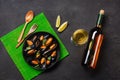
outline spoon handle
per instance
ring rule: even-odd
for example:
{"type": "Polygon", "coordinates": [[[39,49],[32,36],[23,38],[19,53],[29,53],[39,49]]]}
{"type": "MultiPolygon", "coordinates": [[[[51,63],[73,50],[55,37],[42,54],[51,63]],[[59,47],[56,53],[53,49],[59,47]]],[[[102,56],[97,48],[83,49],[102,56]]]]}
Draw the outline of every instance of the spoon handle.
{"type": "Polygon", "coordinates": [[[21,44],[22,42],[23,44],[23,42],[27,36],[32,33],[36,30],[38,26],[35,24],[33,24],[33,25],[30,29],[26,36],[25,37],[25,38],[21,39],[16,46],[17,49],[21,44]],[[33,28],[34,28],[34,29],[33,30],[33,28]]]}
{"type": "Polygon", "coordinates": [[[28,23],[26,22],[24,26],[20,35],[18,39],[18,41],[19,43],[22,38],[26,27],[28,23]]]}

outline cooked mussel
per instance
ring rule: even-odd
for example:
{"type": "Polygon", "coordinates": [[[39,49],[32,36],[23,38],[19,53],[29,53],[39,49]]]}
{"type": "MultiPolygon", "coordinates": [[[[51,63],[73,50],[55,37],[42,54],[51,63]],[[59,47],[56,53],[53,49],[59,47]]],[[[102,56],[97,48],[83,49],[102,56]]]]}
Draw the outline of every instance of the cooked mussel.
{"type": "Polygon", "coordinates": [[[46,59],[43,57],[40,62],[42,64],[46,62],[46,59]]]}
{"type": "Polygon", "coordinates": [[[53,38],[50,37],[50,39],[49,37],[45,44],[47,46],[49,46],[52,42],[53,38]]]}
{"type": "Polygon", "coordinates": [[[39,48],[44,49],[47,47],[44,45],[43,45],[39,48]]]}
{"type": "Polygon", "coordinates": [[[52,50],[56,48],[57,47],[57,43],[56,45],[55,43],[51,45],[49,49],[52,50]]]}
{"type": "Polygon", "coordinates": [[[37,51],[36,56],[36,58],[39,58],[41,54],[40,55],[40,51],[37,51]]]}
{"type": "Polygon", "coordinates": [[[27,54],[32,55],[30,54],[34,54],[37,50],[32,49],[28,51],[27,54]]]}
{"type": "Polygon", "coordinates": [[[32,64],[36,65],[40,62],[38,60],[32,60],[32,64]]]}
{"type": "Polygon", "coordinates": [[[42,34],[39,39],[41,42],[44,38],[44,36],[42,34]]]}
{"type": "Polygon", "coordinates": [[[52,61],[48,60],[46,62],[47,65],[50,65],[50,62],[52,61]]]}
{"type": "Polygon", "coordinates": [[[28,46],[34,45],[33,44],[33,42],[31,40],[27,40],[27,42],[28,46]]]}
{"type": "Polygon", "coordinates": [[[53,51],[51,55],[51,57],[55,57],[56,55],[56,51],[53,51]]]}

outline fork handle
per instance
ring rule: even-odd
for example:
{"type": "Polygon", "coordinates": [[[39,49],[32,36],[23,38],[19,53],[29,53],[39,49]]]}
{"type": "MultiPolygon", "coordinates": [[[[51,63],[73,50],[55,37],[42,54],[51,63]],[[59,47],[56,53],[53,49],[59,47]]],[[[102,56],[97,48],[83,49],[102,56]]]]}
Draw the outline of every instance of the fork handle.
{"type": "Polygon", "coordinates": [[[26,22],[24,26],[20,35],[18,39],[18,41],[19,43],[22,38],[26,27],[28,23],[26,22]]]}
{"type": "Polygon", "coordinates": [[[18,48],[24,40],[23,38],[20,42],[19,40],[19,42],[16,46],[16,48],[18,48]]]}

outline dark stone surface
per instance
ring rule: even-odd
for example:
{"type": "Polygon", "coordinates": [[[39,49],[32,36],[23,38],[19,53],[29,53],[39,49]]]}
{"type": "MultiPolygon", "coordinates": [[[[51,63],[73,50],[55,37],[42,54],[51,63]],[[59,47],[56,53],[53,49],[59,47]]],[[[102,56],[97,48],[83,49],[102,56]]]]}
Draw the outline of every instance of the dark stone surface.
{"type": "MultiPolygon", "coordinates": [[[[33,10],[37,16],[40,12],[44,12],[52,26],[59,36],[63,42],[70,53],[70,55],[56,66],[55,69],[45,72],[32,80],[120,80],[120,53],[120,36],[119,38],[120,32],[120,25],[119,27],[120,21],[120,0],[0,0],[0,37],[6,34],[14,29],[19,25],[24,23],[24,19],[25,13],[29,10],[33,10]],[[81,66],[81,60],[85,46],[86,45],[77,47],[70,43],[70,39],[71,35],[76,29],[81,28],[85,29],[88,31],[95,26],[95,24],[97,17],[97,13],[98,13],[100,9],[104,9],[106,14],[105,24],[104,25],[103,32],[105,35],[104,41],[102,47],[98,63],[97,68],[96,70],[92,72],[85,69],[81,66]],[[59,13],[60,14],[63,22],[67,20],[69,21],[69,27],[62,33],[58,33],[56,28],[55,27],[54,28],[55,24],[56,17],[59,13]]],[[[21,80],[23,79],[22,75],[21,75],[13,62],[7,53],[7,52],[0,41],[0,80],[21,80]]]]}

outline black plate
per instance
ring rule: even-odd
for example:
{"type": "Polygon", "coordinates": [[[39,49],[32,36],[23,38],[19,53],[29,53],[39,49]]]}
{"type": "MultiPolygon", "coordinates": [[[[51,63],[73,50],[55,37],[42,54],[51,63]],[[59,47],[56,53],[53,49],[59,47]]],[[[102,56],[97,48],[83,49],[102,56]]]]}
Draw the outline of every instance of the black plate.
{"type": "Polygon", "coordinates": [[[54,36],[47,32],[38,32],[36,33],[30,34],[26,39],[23,46],[23,56],[25,60],[29,65],[38,70],[45,70],[50,68],[58,61],[60,54],[59,55],[60,50],[59,48],[59,44],[57,40],[54,36]],[[51,43],[47,45],[46,43],[49,38],[53,38],[52,39],[51,43]],[[53,53],[56,52],[56,54],[54,55],[51,54],[53,53]],[[56,46],[54,47],[50,49],[50,47],[53,47],[51,46],[56,46]],[[42,40],[43,38],[44,36],[44,40],[42,40]],[[50,64],[46,64],[48,63],[50,62],[50,64]],[[41,36],[41,40],[40,38],[41,36]]]}

